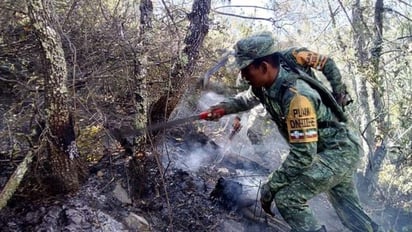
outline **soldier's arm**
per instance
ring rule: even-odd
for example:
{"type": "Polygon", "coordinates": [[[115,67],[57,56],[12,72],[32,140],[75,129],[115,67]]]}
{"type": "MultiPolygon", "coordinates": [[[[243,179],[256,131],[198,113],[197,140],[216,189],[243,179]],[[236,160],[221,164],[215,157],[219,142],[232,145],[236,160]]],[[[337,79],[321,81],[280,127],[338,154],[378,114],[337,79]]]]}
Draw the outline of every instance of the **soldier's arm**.
{"type": "Polygon", "coordinates": [[[249,88],[249,89],[238,94],[234,97],[228,99],[218,104],[221,106],[225,109],[225,114],[230,114],[248,110],[252,109],[254,107],[260,103],[259,99],[254,95],[251,88],[249,88]]]}
{"type": "Polygon", "coordinates": [[[336,64],[333,59],[329,57],[309,50],[305,48],[300,48],[291,50],[292,56],[297,64],[305,67],[309,67],[313,68],[322,72],[330,83],[334,93],[344,93],[346,90],[346,86],[342,82],[342,77],[340,72],[336,64]]]}

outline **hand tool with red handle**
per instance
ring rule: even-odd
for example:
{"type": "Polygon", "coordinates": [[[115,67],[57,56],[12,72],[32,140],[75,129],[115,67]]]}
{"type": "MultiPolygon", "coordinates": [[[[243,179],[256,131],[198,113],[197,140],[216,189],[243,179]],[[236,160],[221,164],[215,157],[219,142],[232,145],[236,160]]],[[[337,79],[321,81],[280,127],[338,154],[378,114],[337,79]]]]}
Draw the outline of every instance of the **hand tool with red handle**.
{"type": "Polygon", "coordinates": [[[225,110],[222,108],[218,108],[206,111],[199,114],[187,117],[160,123],[149,125],[144,128],[135,129],[128,127],[122,126],[124,127],[110,129],[113,135],[120,135],[123,137],[135,136],[139,136],[151,131],[170,128],[178,125],[187,123],[199,120],[212,120],[217,117],[221,117],[225,115],[225,110]]]}

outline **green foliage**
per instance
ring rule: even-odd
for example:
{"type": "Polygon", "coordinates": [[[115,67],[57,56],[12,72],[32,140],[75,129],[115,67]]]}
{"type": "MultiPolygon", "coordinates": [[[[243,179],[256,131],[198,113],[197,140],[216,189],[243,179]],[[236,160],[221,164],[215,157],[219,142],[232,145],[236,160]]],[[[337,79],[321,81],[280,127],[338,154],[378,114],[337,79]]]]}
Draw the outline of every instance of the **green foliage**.
{"type": "Polygon", "coordinates": [[[384,164],[379,175],[379,183],[384,191],[386,201],[392,205],[403,208],[409,211],[412,211],[412,202],[410,201],[410,197],[412,194],[412,182],[410,181],[412,178],[412,167],[409,166],[402,168],[394,164],[384,164]]]}
{"type": "Polygon", "coordinates": [[[92,125],[84,127],[81,131],[79,135],[76,139],[77,144],[80,154],[81,154],[85,157],[88,162],[92,162],[93,163],[101,159],[103,156],[104,145],[102,140],[102,136],[104,132],[103,130],[104,128],[100,125],[92,125]]]}

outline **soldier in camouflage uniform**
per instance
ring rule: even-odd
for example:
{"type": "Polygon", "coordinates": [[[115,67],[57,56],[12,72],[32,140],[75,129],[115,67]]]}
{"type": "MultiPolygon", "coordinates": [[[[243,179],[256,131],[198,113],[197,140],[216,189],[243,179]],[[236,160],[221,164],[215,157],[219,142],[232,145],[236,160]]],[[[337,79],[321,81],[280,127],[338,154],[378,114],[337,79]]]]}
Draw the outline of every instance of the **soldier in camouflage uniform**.
{"type": "MultiPolygon", "coordinates": [[[[245,79],[252,87],[230,99],[210,108],[210,119],[214,120],[224,116],[218,112],[222,109],[228,114],[249,110],[258,104],[262,103],[278,127],[281,133],[290,144],[290,152],[279,169],[272,172],[261,190],[261,200],[262,208],[271,215],[271,202],[275,202],[278,210],[294,231],[326,231],[325,227],[319,224],[306,202],[321,193],[325,192],[343,224],[352,231],[380,231],[379,226],[371,220],[361,207],[353,179],[362,153],[359,138],[355,136],[345,123],[339,122],[332,106],[326,104],[320,93],[299,77],[302,73],[292,71],[289,67],[281,64],[280,59],[281,55],[275,51],[272,34],[264,32],[238,41],[235,46],[236,63],[245,79]]],[[[322,68],[328,70],[327,66],[322,68]]]]}
{"type": "MultiPolygon", "coordinates": [[[[342,83],[342,77],[338,68],[333,60],[329,57],[309,50],[303,47],[299,48],[294,47],[278,51],[278,53],[282,55],[284,60],[291,65],[292,65],[306,73],[311,77],[317,79],[313,69],[321,71],[329,82],[332,88],[333,94],[338,104],[344,107],[352,102],[351,98],[346,89],[346,85],[342,83]]],[[[255,125],[255,122],[261,122],[266,120],[262,118],[266,115],[261,110],[261,106],[259,106],[252,109],[250,118],[248,118],[247,127],[247,134],[252,144],[261,144],[262,131],[258,131],[260,125],[255,125]],[[257,120],[258,117],[263,120],[257,120]]],[[[249,86],[238,77],[236,83],[239,88],[247,89],[249,86]]],[[[240,127],[240,125],[233,124],[234,127],[240,127]]]]}

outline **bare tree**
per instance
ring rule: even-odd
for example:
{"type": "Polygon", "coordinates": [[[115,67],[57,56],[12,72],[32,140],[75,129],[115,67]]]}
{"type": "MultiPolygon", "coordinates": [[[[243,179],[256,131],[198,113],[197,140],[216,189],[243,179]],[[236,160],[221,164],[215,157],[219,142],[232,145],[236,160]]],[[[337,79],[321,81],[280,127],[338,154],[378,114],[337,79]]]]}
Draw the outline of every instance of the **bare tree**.
{"type": "Polygon", "coordinates": [[[176,62],[176,64],[171,72],[171,85],[170,92],[160,97],[158,101],[153,104],[151,111],[151,121],[160,121],[168,118],[173,110],[179,102],[182,96],[193,81],[192,75],[194,71],[195,65],[199,57],[199,53],[209,29],[209,20],[208,16],[211,8],[211,0],[194,0],[192,7],[192,11],[187,15],[190,22],[189,29],[184,40],[185,44],[183,51],[183,55],[176,62]]]}
{"type": "MultiPolygon", "coordinates": [[[[147,110],[149,102],[147,90],[147,71],[148,55],[148,51],[147,47],[150,41],[150,37],[149,35],[152,29],[153,11],[153,5],[151,0],[141,0],[139,7],[140,13],[139,36],[138,40],[139,54],[135,53],[136,65],[137,67],[135,71],[136,81],[136,89],[135,93],[136,95],[134,104],[136,108],[137,113],[135,123],[137,128],[141,128],[145,127],[148,121],[148,110],[147,110]]],[[[137,142],[137,144],[144,144],[145,140],[145,136],[141,136],[137,142]]]]}
{"type": "Polygon", "coordinates": [[[85,165],[78,151],[75,137],[74,124],[68,103],[68,93],[66,85],[67,73],[66,64],[60,36],[53,24],[53,13],[51,10],[51,1],[45,0],[30,0],[28,3],[29,16],[38,39],[43,49],[44,74],[45,92],[45,102],[47,121],[43,141],[45,144],[50,169],[50,173],[46,177],[45,184],[49,185],[51,191],[61,193],[76,191],[80,186],[81,181],[84,180],[87,174],[85,165]]]}
{"type": "Polygon", "coordinates": [[[382,53],[383,35],[383,21],[384,7],[383,0],[376,0],[374,10],[374,25],[373,29],[374,33],[374,37],[373,46],[370,51],[371,57],[371,61],[372,77],[375,84],[372,90],[373,105],[375,110],[375,116],[377,123],[377,131],[374,142],[375,144],[373,152],[369,157],[366,171],[365,172],[365,179],[370,194],[376,189],[375,185],[377,181],[377,176],[387,152],[386,147],[388,133],[386,127],[389,125],[385,125],[385,119],[387,116],[383,104],[381,94],[383,94],[383,80],[381,72],[380,61],[382,53]]]}

